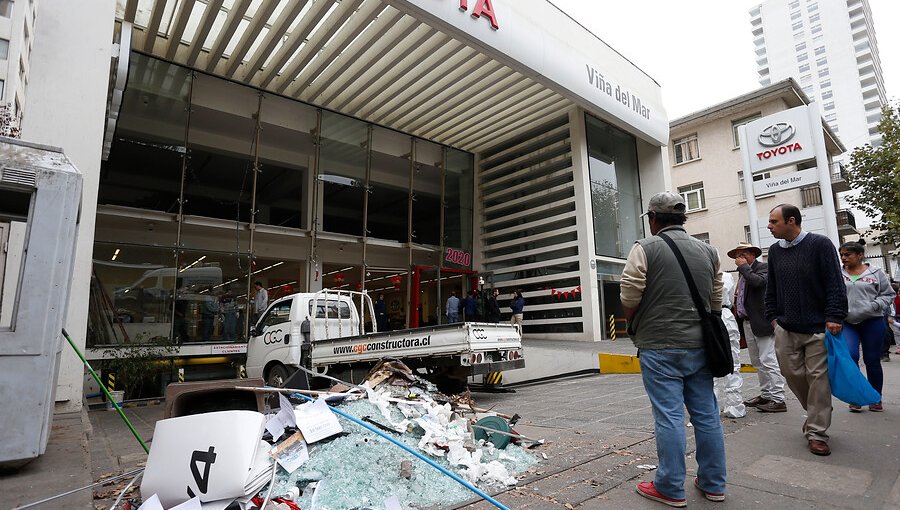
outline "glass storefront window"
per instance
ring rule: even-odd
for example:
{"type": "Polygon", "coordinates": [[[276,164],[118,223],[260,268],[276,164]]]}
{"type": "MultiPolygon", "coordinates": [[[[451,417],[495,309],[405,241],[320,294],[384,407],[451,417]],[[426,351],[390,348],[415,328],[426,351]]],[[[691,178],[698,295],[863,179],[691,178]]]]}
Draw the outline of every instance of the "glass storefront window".
{"type": "Polygon", "coordinates": [[[321,230],[330,232],[361,236],[363,232],[363,209],[366,180],[366,163],[368,139],[368,125],[361,121],[335,113],[323,112],[322,117],[318,178],[321,188],[319,201],[322,208],[321,230]]]}
{"type": "Polygon", "coordinates": [[[416,162],[414,167],[413,184],[413,241],[418,244],[440,246],[441,208],[441,169],[444,157],[442,147],[436,144],[422,140],[416,138],[416,162]]]}
{"type": "Polygon", "coordinates": [[[185,68],[133,53],[131,59],[128,80],[109,158],[101,164],[98,203],[177,213],[180,194],[185,138],[191,82],[191,72],[185,68]]]}
{"type": "Polygon", "coordinates": [[[472,155],[468,153],[454,149],[447,149],[446,162],[444,201],[445,212],[444,229],[444,246],[471,252],[473,235],[474,181],[474,164],[472,155]]]}
{"type": "Polygon", "coordinates": [[[409,178],[410,168],[409,155],[412,149],[412,138],[407,135],[380,127],[373,127],[372,140],[373,149],[371,155],[370,192],[368,205],[367,228],[371,237],[406,243],[409,239],[408,225],[409,191],[409,178]]]}
{"type": "Polygon", "coordinates": [[[634,137],[606,123],[588,115],[586,119],[587,139],[591,188],[591,202],[594,226],[595,247],[597,255],[625,258],[632,244],[643,235],[643,225],[639,218],[641,209],[636,144],[634,137]]]}
{"type": "Polygon", "coordinates": [[[93,347],[131,343],[138,344],[161,338],[170,338],[172,326],[173,299],[177,274],[173,249],[100,242],[94,244],[93,269],[90,291],[87,345],[93,347]]]}
{"type": "Polygon", "coordinates": [[[244,334],[249,311],[247,297],[247,274],[251,267],[249,257],[216,252],[180,251],[175,282],[176,287],[174,309],[174,337],[180,342],[234,342],[247,339],[244,334]]]}
{"type": "Polygon", "coordinates": [[[260,126],[261,132],[259,148],[260,171],[257,176],[256,195],[257,223],[296,228],[308,228],[307,194],[309,173],[313,167],[315,152],[313,137],[317,124],[318,112],[314,107],[276,96],[265,96],[260,113],[260,126]]]}
{"type": "Polygon", "coordinates": [[[217,218],[239,222],[249,222],[252,196],[257,124],[256,120],[259,104],[259,94],[252,89],[205,75],[196,75],[193,85],[187,161],[184,182],[184,194],[183,211],[186,215],[217,218]]]}

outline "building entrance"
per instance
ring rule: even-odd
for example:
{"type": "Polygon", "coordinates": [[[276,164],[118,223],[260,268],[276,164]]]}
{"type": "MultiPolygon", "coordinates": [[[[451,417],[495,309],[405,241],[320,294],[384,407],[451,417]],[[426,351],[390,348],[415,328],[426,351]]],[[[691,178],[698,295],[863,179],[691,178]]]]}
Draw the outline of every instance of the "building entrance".
{"type": "Polygon", "coordinates": [[[447,300],[454,291],[461,302],[471,290],[478,290],[478,275],[477,271],[449,268],[440,268],[432,266],[414,266],[411,279],[411,310],[415,310],[410,319],[410,328],[447,323],[446,306],[447,300]]]}

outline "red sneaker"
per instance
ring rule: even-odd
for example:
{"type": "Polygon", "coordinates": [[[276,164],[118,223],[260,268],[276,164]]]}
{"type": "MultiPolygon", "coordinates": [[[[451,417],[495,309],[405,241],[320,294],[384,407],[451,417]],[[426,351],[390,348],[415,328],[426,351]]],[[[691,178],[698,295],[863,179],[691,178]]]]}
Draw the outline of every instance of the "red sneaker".
{"type": "Polygon", "coordinates": [[[687,505],[686,499],[676,499],[668,497],[660,493],[656,488],[653,482],[641,482],[636,487],[636,492],[644,497],[667,505],[673,507],[686,507],[687,505]]]}
{"type": "Polygon", "coordinates": [[[725,493],[714,493],[706,491],[699,485],[699,479],[695,477],[694,483],[695,487],[703,493],[707,500],[717,502],[721,502],[725,501],[725,493]]]}
{"type": "Polygon", "coordinates": [[[873,412],[883,412],[883,406],[881,402],[877,402],[879,403],[869,405],[869,410],[873,412]]]}
{"type": "Polygon", "coordinates": [[[851,413],[852,412],[857,413],[862,412],[862,407],[858,405],[850,404],[848,407],[851,413]]]}

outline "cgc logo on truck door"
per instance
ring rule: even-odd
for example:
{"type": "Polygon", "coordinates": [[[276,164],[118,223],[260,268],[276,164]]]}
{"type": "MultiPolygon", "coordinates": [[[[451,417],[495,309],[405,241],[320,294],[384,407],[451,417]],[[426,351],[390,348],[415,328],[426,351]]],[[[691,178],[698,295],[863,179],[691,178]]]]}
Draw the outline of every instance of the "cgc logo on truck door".
{"type": "Polygon", "coordinates": [[[486,332],[483,328],[473,328],[472,330],[472,334],[475,339],[481,340],[485,340],[489,337],[488,336],[486,332]]]}
{"type": "Polygon", "coordinates": [[[263,335],[263,343],[266,345],[270,345],[278,343],[281,343],[282,339],[278,336],[283,333],[283,329],[278,329],[268,332],[263,335]]]}

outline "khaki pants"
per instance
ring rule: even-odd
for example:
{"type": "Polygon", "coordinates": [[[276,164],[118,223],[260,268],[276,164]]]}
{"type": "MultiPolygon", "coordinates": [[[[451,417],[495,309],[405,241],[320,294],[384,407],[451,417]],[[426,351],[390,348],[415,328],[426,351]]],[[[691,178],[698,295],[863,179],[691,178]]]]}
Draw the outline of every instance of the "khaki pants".
{"type": "Polygon", "coordinates": [[[520,334],[522,334],[523,318],[523,314],[512,314],[510,323],[517,328],[520,334]]]}
{"type": "Polygon", "coordinates": [[[827,367],[827,352],[824,340],[824,333],[813,334],[799,333],[788,331],[777,325],[775,326],[776,352],[780,368],[789,387],[807,413],[808,417],[803,429],[806,437],[827,442],[829,438],[827,431],[831,424],[832,412],[832,399],[827,367]]]}

